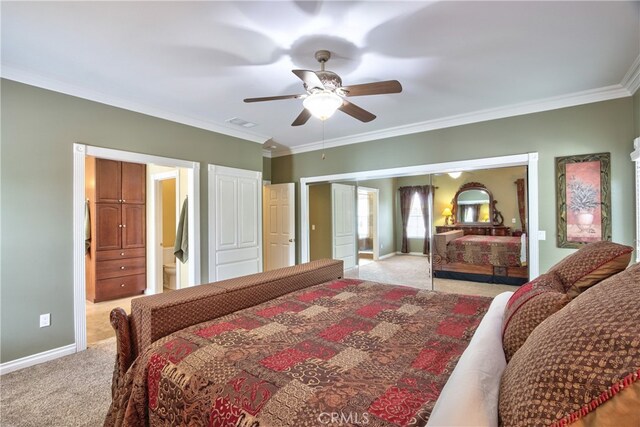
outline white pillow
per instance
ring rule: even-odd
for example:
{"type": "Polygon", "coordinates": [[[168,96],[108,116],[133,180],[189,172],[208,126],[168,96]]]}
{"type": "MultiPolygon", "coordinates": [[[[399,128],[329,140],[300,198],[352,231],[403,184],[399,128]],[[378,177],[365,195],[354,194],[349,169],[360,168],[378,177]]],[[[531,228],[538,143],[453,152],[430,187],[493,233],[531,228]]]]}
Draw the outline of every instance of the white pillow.
{"type": "Polygon", "coordinates": [[[495,297],[467,347],[443,389],[434,407],[427,426],[498,426],[498,399],[500,379],[506,365],[505,355],[502,346],[501,328],[506,305],[513,292],[504,292],[495,297]]]}

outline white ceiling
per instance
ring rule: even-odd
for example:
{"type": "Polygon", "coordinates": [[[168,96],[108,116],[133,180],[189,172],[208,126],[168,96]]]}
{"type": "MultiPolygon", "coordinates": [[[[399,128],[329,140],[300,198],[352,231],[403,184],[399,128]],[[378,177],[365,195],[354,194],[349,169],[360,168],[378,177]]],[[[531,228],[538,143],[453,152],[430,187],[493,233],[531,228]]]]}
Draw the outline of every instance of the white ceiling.
{"type": "Polygon", "coordinates": [[[315,117],[302,127],[289,126],[303,108],[301,99],[245,104],[243,98],[303,93],[302,84],[290,69],[320,69],[312,54],[319,49],[331,50],[333,56],[326,67],[342,76],[344,86],[396,78],[403,84],[403,93],[350,98],[353,102],[379,116],[374,121],[364,124],[340,112],[325,122],[325,141],[329,146],[625,96],[640,85],[640,2],[453,2],[395,1],[163,2],[1,2],[1,61],[3,77],[256,141],[276,146],[276,153],[314,150],[322,139],[322,125],[315,117]],[[249,130],[225,122],[233,116],[258,124],[249,130]]]}

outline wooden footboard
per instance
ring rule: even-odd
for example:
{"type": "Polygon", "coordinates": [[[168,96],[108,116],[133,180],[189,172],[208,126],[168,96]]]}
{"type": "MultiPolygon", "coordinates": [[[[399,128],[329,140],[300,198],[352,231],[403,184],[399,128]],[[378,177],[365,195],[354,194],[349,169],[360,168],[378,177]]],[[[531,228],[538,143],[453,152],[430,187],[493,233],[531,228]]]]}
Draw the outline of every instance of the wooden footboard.
{"type": "Polygon", "coordinates": [[[131,314],[127,315],[122,308],[113,309],[110,316],[111,325],[116,330],[117,354],[113,380],[112,391],[114,390],[139,353],[151,343],[171,333],[199,323],[217,318],[245,308],[259,304],[297,290],[343,277],[343,262],[339,260],[331,260],[325,259],[294,266],[178,290],[167,293],[136,298],[131,301],[131,314]]]}

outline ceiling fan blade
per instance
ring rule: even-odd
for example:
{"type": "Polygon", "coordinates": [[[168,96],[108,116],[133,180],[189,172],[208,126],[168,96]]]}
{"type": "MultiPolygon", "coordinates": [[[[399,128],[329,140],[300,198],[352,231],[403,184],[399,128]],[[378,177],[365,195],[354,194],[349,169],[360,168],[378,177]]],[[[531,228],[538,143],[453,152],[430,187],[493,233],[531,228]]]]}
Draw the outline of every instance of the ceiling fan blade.
{"type": "Polygon", "coordinates": [[[399,93],[403,90],[401,84],[396,80],[387,80],[389,81],[376,82],[343,87],[344,90],[347,91],[346,96],[358,96],[369,95],[384,94],[399,93]]]}
{"type": "Polygon", "coordinates": [[[369,122],[375,119],[376,117],[375,115],[365,110],[346,100],[343,100],[343,104],[339,109],[345,113],[363,122],[369,122]]]}
{"type": "Polygon", "coordinates": [[[263,97],[257,98],[248,98],[244,99],[244,102],[247,103],[278,100],[289,99],[298,99],[303,97],[305,95],[284,95],[280,96],[263,97]]]}
{"type": "Polygon", "coordinates": [[[325,89],[324,85],[320,79],[314,71],[306,70],[292,70],[292,72],[304,82],[308,91],[314,88],[325,89]]]}
{"type": "Polygon", "coordinates": [[[311,113],[305,108],[294,121],[291,126],[298,126],[303,125],[308,121],[311,116],[311,113]]]}

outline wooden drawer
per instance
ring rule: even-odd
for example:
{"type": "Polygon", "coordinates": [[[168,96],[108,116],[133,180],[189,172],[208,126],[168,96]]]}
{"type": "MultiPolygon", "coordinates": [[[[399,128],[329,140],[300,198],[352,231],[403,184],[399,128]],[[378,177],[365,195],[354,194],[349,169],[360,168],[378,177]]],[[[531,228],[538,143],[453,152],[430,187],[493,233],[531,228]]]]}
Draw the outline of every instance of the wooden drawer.
{"type": "Polygon", "coordinates": [[[96,262],[96,279],[98,280],[116,277],[142,274],[146,272],[145,259],[144,257],[138,257],[136,258],[132,258],[102,261],[96,262]]]}
{"type": "Polygon", "coordinates": [[[137,274],[139,275],[128,276],[98,280],[96,284],[96,289],[95,302],[108,300],[141,294],[143,293],[146,287],[146,274],[137,274]]]}
{"type": "Polygon", "coordinates": [[[96,251],[96,260],[101,261],[121,259],[129,258],[144,257],[145,255],[145,248],[137,248],[135,249],[121,249],[100,251],[96,251]]]}

